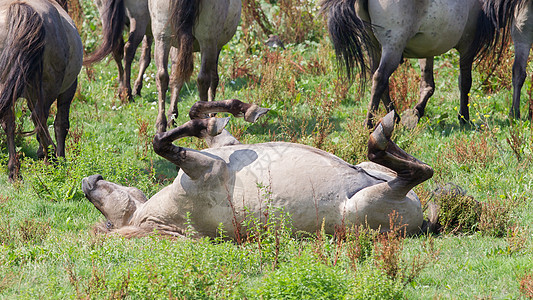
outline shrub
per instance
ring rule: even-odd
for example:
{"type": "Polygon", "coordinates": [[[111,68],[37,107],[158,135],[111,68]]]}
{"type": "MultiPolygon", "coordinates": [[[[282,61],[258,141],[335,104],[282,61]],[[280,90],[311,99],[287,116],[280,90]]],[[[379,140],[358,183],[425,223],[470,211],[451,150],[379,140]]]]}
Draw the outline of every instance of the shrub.
{"type": "Polygon", "coordinates": [[[251,296],[257,297],[263,299],[342,299],[346,297],[349,291],[348,283],[348,278],[338,269],[318,263],[308,254],[304,254],[290,262],[282,264],[278,270],[268,273],[261,279],[257,288],[249,291],[251,296]]]}
{"type": "Polygon", "coordinates": [[[528,298],[529,299],[533,299],[533,274],[528,274],[521,279],[520,284],[520,291],[524,297],[528,298]]]}
{"type": "Polygon", "coordinates": [[[441,225],[441,231],[448,233],[474,233],[478,228],[481,212],[481,207],[480,203],[470,196],[467,196],[465,191],[460,187],[453,184],[449,183],[444,186],[437,188],[433,194],[433,198],[436,204],[440,207],[439,216],[439,222],[441,225]]]}
{"type": "Polygon", "coordinates": [[[374,299],[403,299],[403,286],[401,282],[393,280],[386,275],[383,271],[369,266],[368,268],[359,270],[355,278],[355,285],[351,296],[355,299],[363,299],[367,300],[374,299]]]}

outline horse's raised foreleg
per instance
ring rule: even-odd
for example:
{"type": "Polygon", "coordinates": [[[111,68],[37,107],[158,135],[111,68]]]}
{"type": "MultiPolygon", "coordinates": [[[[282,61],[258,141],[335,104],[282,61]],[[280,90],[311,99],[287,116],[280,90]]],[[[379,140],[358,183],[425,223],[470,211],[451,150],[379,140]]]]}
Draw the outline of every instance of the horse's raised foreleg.
{"type": "Polygon", "coordinates": [[[514,39],[515,57],[512,70],[513,93],[513,97],[512,104],[510,110],[509,117],[519,119],[520,117],[520,104],[521,90],[523,85],[526,78],[526,70],[527,62],[530,50],[532,44],[530,40],[524,41],[518,41],[518,38],[514,39]]]}
{"type": "Polygon", "coordinates": [[[153,42],[153,36],[147,32],[143,39],[142,44],[142,50],[140,59],[139,72],[138,76],[135,82],[133,90],[133,95],[141,96],[141,91],[143,84],[143,76],[146,70],[150,63],[151,59],[151,46],[153,42]]]}
{"type": "MultiPolygon", "coordinates": [[[[401,60],[401,53],[396,53],[395,51],[383,49],[383,54],[382,54],[379,66],[373,75],[372,80],[372,84],[371,99],[367,115],[366,124],[368,128],[372,128],[374,123],[374,113],[378,110],[379,104],[382,99],[383,95],[387,91],[389,83],[389,78],[398,66],[401,60]]],[[[386,109],[393,109],[393,105],[391,101],[386,109]]]]}
{"type": "Polygon", "coordinates": [[[167,120],[165,114],[165,105],[166,93],[168,88],[169,82],[169,76],[167,67],[168,63],[168,59],[170,48],[170,42],[163,36],[158,36],[155,40],[155,53],[154,53],[157,70],[156,81],[158,93],[158,115],[156,121],[156,128],[157,132],[161,133],[166,131],[167,125],[167,120]]]}
{"type": "Polygon", "coordinates": [[[2,120],[1,125],[6,134],[7,146],[8,151],[9,155],[8,164],[8,181],[12,182],[20,178],[20,173],[19,175],[20,167],[20,162],[16,154],[15,140],[15,118],[14,113],[12,109],[7,109],[2,120]]]}
{"type": "Polygon", "coordinates": [[[245,103],[237,99],[228,99],[230,100],[212,101],[199,101],[194,104],[189,111],[189,115],[191,119],[207,118],[210,113],[226,112],[230,113],[235,117],[243,117],[248,122],[253,123],[257,121],[257,119],[267,113],[271,109],[259,107],[258,105],[254,104],[245,103]]]}
{"type": "Polygon", "coordinates": [[[170,79],[170,85],[171,93],[170,106],[167,115],[169,121],[168,128],[175,126],[175,120],[178,116],[178,108],[179,94],[184,84],[185,78],[179,74],[178,53],[178,48],[172,47],[170,51],[170,56],[172,64],[172,67],[170,79]]]}
{"type": "Polygon", "coordinates": [[[461,125],[464,125],[470,121],[469,112],[469,93],[471,89],[472,83],[472,70],[473,58],[471,58],[469,54],[464,56],[461,56],[460,61],[459,90],[460,88],[460,109],[458,117],[461,125]]]}
{"type": "Polygon", "coordinates": [[[229,118],[217,118],[213,117],[208,119],[197,119],[191,120],[180,126],[166,132],[156,134],[153,141],[154,151],[161,156],[173,163],[186,173],[192,180],[205,179],[214,174],[214,172],[219,172],[221,168],[225,168],[226,164],[223,160],[212,157],[195,150],[185,148],[174,145],[172,142],[178,139],[191,136],[202,138],[206,136],[213,136],[220,134],[229,120],[229,118]]]}
{"type": "Polygon", "coordinates": [[[54,122],[55,137],[57,144],[56,155],[59,157],[65,157],[65,143],[67,134],[70,127],[69,116],[70,107],[77,88],[77,79],[65,92],[64,92],[58,96],[57,103],[57,113],[54,122]]]}
{"type": "MultiPolygon", "coordinates": [[[[189,111],[189,115],[191,119],[196,119],[207,118],[210,114],[222,112],[230,113],[236,117],[243,117],[248,122],[254,123],[259,118],[268,112],[270,109],[259,107],[258,105],[245,103],[237,99],[229,99],[231,100],[213,101],[199,101],[194,104],[189,111]]],[[[238,140],[225,129],[219,135],[213,136],[204,136],[204,139],[209,147],[219,147],[240,144],[238,140]]]]}

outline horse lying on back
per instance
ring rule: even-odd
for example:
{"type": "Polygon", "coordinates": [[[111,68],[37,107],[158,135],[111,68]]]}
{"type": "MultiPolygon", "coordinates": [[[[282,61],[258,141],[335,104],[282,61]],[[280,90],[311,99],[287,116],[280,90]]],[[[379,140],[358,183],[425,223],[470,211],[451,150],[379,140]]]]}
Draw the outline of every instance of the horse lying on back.
{"type": "MultiPolygon", "coordinates": [[[[215,102],[198,101],[191,109],[190,115],[192,120],[168,132],[156,134],[153,142],[154,151],[178,166],[180,170],[174,182],[149,199],[138,189],[105,181],[101,175],[93,175],[83,179],[82,188],[86,196],[105,217],[107,230],[130,236],[137,236],[157,232],[180,236],[187,227],[187,213],[199,235],[214,237],[220,223],[228,229],[242,221],[246,213],[260,216],[268,205],[279,208],[291,215],[294,231],[315,232],[318,228],[317,220],[324,221],[325,233],[333,234],[336,225],[364,225],[384,231],[389,229],[389,214],[396,211],[408,234],[420,233],[425,224],[419,199],[411,189],[433,176],[433,169],[406,153],[390,140],[394,126],[393,113],[389,113],[379,124],[369,138],[368,147],[368,156],[372,162],[365,162],[354,166],[331,154],[315,148],[294,143],[274,142],[248,145],[239,143],[230,133],[223,129],[229,118],[201,118],[213,112],[229,112],[236,116],[243,116],[248,122],[254,122],[269,110],[245,103],[235,99],[215,102]],[[198,151],[177,146],[171,142],[187,136],[203,137],[212,148],[198,151]],[[265,199],[261,189],[267,189],[269,196],[265,199]]],[[[228,230],[229,237],[236,238],[238,230],[228,230]]]]}

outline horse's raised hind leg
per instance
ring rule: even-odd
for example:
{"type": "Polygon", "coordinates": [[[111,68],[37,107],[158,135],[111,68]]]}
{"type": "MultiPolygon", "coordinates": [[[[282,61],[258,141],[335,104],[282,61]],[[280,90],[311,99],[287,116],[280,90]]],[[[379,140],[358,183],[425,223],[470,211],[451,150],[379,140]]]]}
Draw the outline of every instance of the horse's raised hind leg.
{"type": "Polygon", "coordinates": [[[184,80],[183,76],[180,76],[178,69],[178,48],[172,47],[170,51],[170,56],[172,64],[170,79],[170,85],[171,93],[170,106],[167,115],[168,121],[169,119],[168,128],[176,126],[175,120],[178,116],[178,110],[179,94],[184,84],[184,80]]]}
{"type": "Polygon", "coordinates": [[[403,229],[410,234],[419,233],[424,225],[422,209],[418,198],[410,191],[416,185],[432,177],[433,171],[429,166],[421,162],[401,149],[390,140],[394,126],[394,113],[390,112],[379,122],[369,139],[368,146],[368,156],[371,161],[388,168],[396,172],[396,176],[389,180],[371,185],[359,191],[348,200],[345,207],[347,221],[369,226],[371,228],[386,231],[391,229],[391,225],[403,229]],[[389,219],[393,212],[400,218],[394,220],[389,219]],[[393,220],[395,224],[389,224],[393,220]]]}
{"type": "Polygon", "coordinates": [[[433,94],[435,90],[434,73],[433,75],[434,65],[434,57],[429,57],[431,58],[419,59],[419,61],[421,72],[421,78],[419,91],[420,95],[419,101],[413,110],[408,110],[403,113],[402,118],[402,124],[408,128],[414,128],[417,124],[421,117],[424,116],[426,106],[430,98],[433,94]]]}
{"type": "Polygon", "coordinates": [[[170,43],[165,37],[161,36],[156,38],[155,43],[155,51],[154,55],[157,68],[156,82],[158,91],[158,115],[156,121],[156,129],[158,133],[165,132],[167,127],[167,120],[165,114],[165,107],[166,93],[168,88],[169,82],[169,76],[167,67],[168,65],[168,59],[170,48],[170,43]]]}
{"type": "MultiPolygon", "coordinates": [[[[374,113],[378,110],[379,104],[384,92],[386,92],[389,84],[389,78],[392,74],[397,68],[400,62],[401,58],[401,53],[397,53],[384,49],[381,58],[379,66],[373,75],[372,80],[372,84],[371,99],[367,115],[366,124],[367,128],[373,128],[374,120],[374,113]]],[[[392,101],[388,108],[392,108],[392,101]]]]}
{"type": "Polygon", "coordinates": [[[70,127],[69,116],[70,107],[77,88],[77,79],[65,92],[64,92],[58,96],[57,103],[57,113],[54,122],[55,138],[57,143],[56,154],[59,157],[65,157],[65,143],[67,134],[70,127]]]}
{"type": "Polygon", "coordinates": [[[473,58],[469,55],[460,56],[460,73],[459,78],[460,100],[460,109],[458,117],[461,125],[465,125],[470,121],[469,110],[469,93],[471,89],[472,83],[472,70],[473,58]]]}
{"type": "Polygon", "coordinates": [[[529,42],[522,42],[515,41],[514,45],[515,51],[515,56],[512,71],[513,97],[509,115],[512,118],[520,119],[520,104],[521,90],[523,85],[526,78],[526,70],[527,62],[530,50],[532,43],[528,41],[529,42]]]}
{"type": "Polygon", "coordinates": [[[141,91],[143,84],[143,77],[146,70],[150,63],[151,59],[151,46],[153,42],[153,36],[147,33],[144,37],[142,43],[142,51],[140,59],[139,72],[138,76],[134,84],[133,92],[132,92],[134,96],[141,96],[141,91]]]}
{"type": "Polygon", "coordinates": [[[6,134],[7,146],[8,151],[9,155],[8,164],[8,179],[10,183],[20,178],[20,162],[16,154],[15,140],[15,117],[12,109],[7,109],[5,115],[1,121],[1,125],[6,134]]]}
{"type": "Polygon", "coordinates": [[[397,178],[401,183],[402,187],[406,193],[419,183],[423,182],[432,177],[433,171],[431,167],[417,159],[400,148],[390,139],[394,128],[394,113],[390,112],[379,123],[374,131],[370,136],[368,144],[368,157],[371,161],[389,168],[397,173],[397,178]]]}
{"type": "Polygon", "coordinates": [[[193,136],[200,138],[207,136],[213,136],[220,134],[229,120],[229,118],[217,118],[213,117],[208,119],[197,119],[191,120],[178,127],[162,133],[157,133],[154,138],[153,143],[154,151],[161,156],[173,163],[185,172],[192,180],[205,179],[214,173],[220,173],[222,168],[227,167],[224,161],[205,154],[198,151],[177,146],[173,144],[173,141],[185,137],[193,136]]]}

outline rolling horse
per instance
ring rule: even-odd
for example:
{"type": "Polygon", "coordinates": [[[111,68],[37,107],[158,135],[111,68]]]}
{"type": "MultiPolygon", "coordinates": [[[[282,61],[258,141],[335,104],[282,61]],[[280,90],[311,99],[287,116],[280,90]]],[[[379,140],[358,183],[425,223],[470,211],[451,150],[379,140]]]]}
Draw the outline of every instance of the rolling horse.
{"type": "Polygon", "coordinates": [[[336,226],[364,225],[376,230],[387,231],[398,224],[408,234],[415,234],[433,229],[439,220],[434,213],[426,222],[423,216],[420,200],[411,189],[432,177],[433,169],[397,146],[391,139],[394,128],[394,116],[393,111],[384,117],[370,136],[368,143],[368,161],[353,166],[334,155],[318,149],[300,144],[277,142],[254,144],[242,144],[224,128],[230,118],[209,117],[210,113],[226,112],[252,123],[267,113],[268,109],[234,99],[213,102],[199,101],[193,105],[189,113],[191,120],[180,126],[163,133],[156,134],[153,141],[154,151],[180,168],[176,179],[149,199],[137,188],[124,186],[104,180],[103,176],[96,174],[82,179],[82,190],[90,202],[105,216],[106,221],[97,230],[106,233],[117,233],[129,237],[149,235],[155,232],[175,236],[183,236],[189,223],[200,236],[216,237],[221,224],[228,229],[228,236],[237,240],[246,234],[246,227],[240,225],[249,214],[259,219],[271,207],[281,209],[290,215],[294,231],[317,232],[323,219],[322,227],[327,234],[334,234],[336,226]],[[178,146],[173,143],[189,135],[204,139],[210,147],[201,151],[178,146]],[[399,223],[390,224],[390,213],[397,213],[399,223]],[[260,187],[265,185],[269,194],[266,199],[260,187]]]}
{"type": "MultiPolygon", "coordinates": [[[[455,47],[460,55],[460,74],[459,78],[460,100],[459,121],[463,124],[469,121],[468,95],[472,84],[472,65],[475,60],[495,55],[498,59],[503,44],[507,39],[512,18],[519,1],[505,0],[408,0],[401,1],[392,0],[322,0],[322,13],[328,16],[328,29],[339,63],[347,72],[349,79],[353,79],[357,66],[365,75],[368,70],[372,75],[371,99],[367,115],[366,124],[370,129],[373,125],[375,113],[381,100],[389,111],[395,109],[389,95],[389,78],[396,69],[403,58],[419,58],[421,70],[420,99],[412,113],[416,123],[424,114],[425,107],[435,88],[433,73],[434,56],[440,55],[455,47]]],[[[491,62],[497,64],[497,58],[491,62]]]]}
{"type": "Polygon", "coordinates": [[[37,154],[40,158],[47,158],[50,147],[54,150],[56,156],[65,157],[65,141],[69,126],[69,112],[71,103],[77,87],[77,76],[82,66],[83,52],[82,42],[74,23],[67,13],[57,2],[49,0],[0,0],[0,118],[2,127],[6,132],[9,157],[8,164],[9,180],[13,181],[19,177],[20,163],[16,154],[14,137],[15,133],[15,124],[14,103],[19,98],[25,98],[32,113],[31,115],[40,145],[37,154]],[[51,105],[57,100],[57,114],[54,121],[55,135],[57,146],[55,146],[48,130],[47,119],[51,105]]]}

